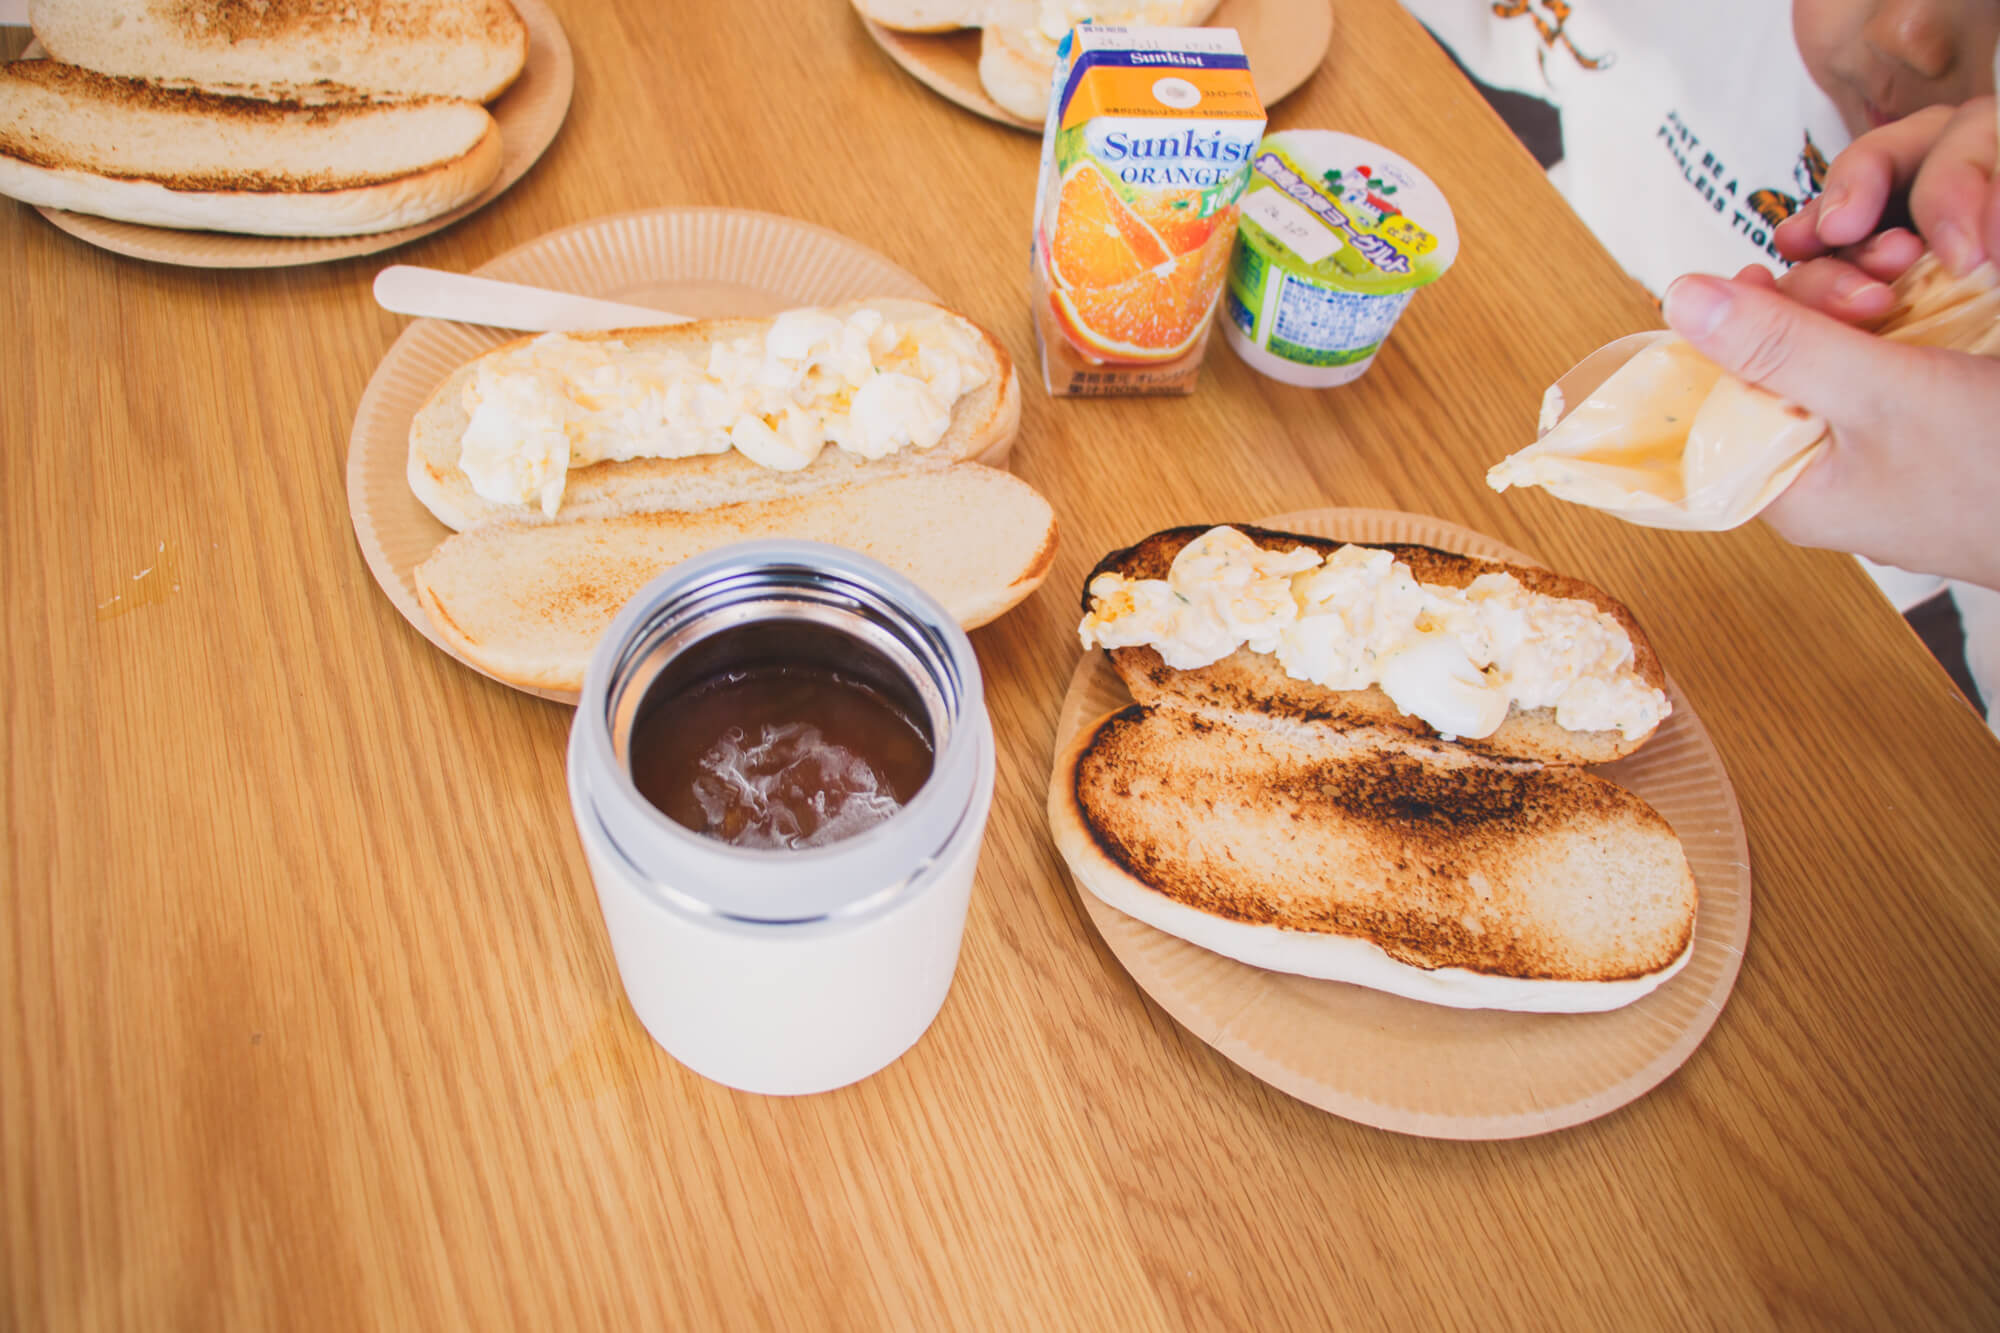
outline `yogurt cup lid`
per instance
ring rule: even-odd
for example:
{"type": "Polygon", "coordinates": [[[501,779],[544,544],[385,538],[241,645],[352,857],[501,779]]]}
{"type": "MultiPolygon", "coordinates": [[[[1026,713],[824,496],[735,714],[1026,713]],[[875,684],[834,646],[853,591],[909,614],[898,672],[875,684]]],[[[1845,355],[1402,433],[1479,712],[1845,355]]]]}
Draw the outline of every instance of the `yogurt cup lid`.
{"type": "Polygon", "coordinates": [[[1413,290],[1438,279],[1456,258],[1459,237],[1451,207],[1431,179],[1399,155],[1364,139],[1334,131],[1292,130],[1266,135],[1253,158],[1249,187],[1241,202],[1240,232],[1245,244],[1288,273],[1335,289],[1381,295],[1413,290]]]}

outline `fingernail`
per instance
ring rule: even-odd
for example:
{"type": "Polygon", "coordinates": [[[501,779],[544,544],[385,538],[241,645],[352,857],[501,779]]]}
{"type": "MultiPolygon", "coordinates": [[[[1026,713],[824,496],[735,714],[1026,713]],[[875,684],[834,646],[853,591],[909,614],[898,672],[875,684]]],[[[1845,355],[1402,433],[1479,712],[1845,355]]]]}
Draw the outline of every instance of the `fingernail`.
{"type": "Polygon", "coordinates": [[[1833,187],[1818,197],[1819,203],[1817,222],[1818,228],[1823,232],[1827,224],[1837,215],[1843,211],[1850,199],[1849,191],[1841,187],[1833,187]]]}
{"type": "Polygon", "coordinates": [[[1690,275],[1678,279],[1668,288],[1663,301],[1663,309],[1668,323],[1685,337],[1696,340],[1706,337],[1718,328],[1728,313],[1730,298],[1726,287],[1712,279],[1690,275]]]}
{"type": "Polygon", "coordinates": [[[1962,276],[1974,266],[1978,258],[1977,247],[1962,227],[1953,222],[1941,222],[1934,229],[1930,237],[1931,247],[1953,276],[1962,276]]]}
{"type": "Polygon", "coordinates": [[[1836,279],[1832,288],[1832,295],[1839,302],[1849,305],[1858,305],[1871,298],[1877,293],[1887,294],[1889,290],[1886,284],[1859,273],[1845,273],[1836,279]]]}
{"type": "Polygon", "coordinates": [[[1858,256],[1871,257],[1901,243],[1912,234],[1905,229],[1893,227],[1876,233],[1865,240],[1859,245],[1858,256]]]}

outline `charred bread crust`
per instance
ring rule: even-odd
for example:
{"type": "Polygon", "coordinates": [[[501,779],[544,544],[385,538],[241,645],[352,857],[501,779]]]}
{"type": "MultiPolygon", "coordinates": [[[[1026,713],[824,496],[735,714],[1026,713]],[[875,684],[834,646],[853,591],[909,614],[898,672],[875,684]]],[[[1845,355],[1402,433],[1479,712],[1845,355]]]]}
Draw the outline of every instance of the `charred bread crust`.
{"type": "MultiPolygon", "coordinates": [[[[1506,762],[1371,732],[1316,746],[1306,764],[1265,753],[1264,727],[1241,728],[1189,711],[1134,704],[1090,724],[1056,778],[1100,869],[1087,874],[1094,892],[1109,888],[1104,870],[1210,918],[1290,933],[1346,937],[1371,943],[1397,964],[1427,972],[1448,968],[1531,981],[1618,982],[1659,975],[1686,954],[1693,937],[1697,892],[1684,861],[1635,874],[1632,925],[1646,900],[1644,928],[1578,934],[1564,905],[1551,906],[1545,877],[1552,842],[1584,849],[1603,840],[1642,841],[1654,854],[1679,845],[1669,824],[1643,800],[1605,780],[1573,767],[1506,762]],[[1170,775],[1207,769],[1183,753],[1221,732],[1238,738],[1229,749],[1245,761],[1240,772],[1183,782],[1170,775]],[[1198,831],[1221,820],[1235,829],[1227,854],[1203,851],[1198,831]],[[1164,783],[1173,783],[1175,800],[1161,800],[1164,783]]],[[[1616,862],[1631,867],[1648,858],[1633,849],[1616,862]]],[[[1586,904],[1590,895],[1572,878],[1568,891],[1586,904]]]]}

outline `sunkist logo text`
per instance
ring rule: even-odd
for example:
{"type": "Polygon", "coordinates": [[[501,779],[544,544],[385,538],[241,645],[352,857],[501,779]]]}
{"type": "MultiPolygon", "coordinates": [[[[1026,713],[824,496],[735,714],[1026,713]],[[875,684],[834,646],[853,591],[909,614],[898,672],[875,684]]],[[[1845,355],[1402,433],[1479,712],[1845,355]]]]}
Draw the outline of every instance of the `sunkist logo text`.
{"type": "Polygon", "coordinates": [[[1090,145],[1100,162],[1113,169],[1124,184],[1145,186],[1212,185],[1232,174],[1249,157],[1256,144],[1239,136],[1213,131],[1204,133],[1191,128],[1174,135],[1136,137],[1115,129],[1090,145]]]}

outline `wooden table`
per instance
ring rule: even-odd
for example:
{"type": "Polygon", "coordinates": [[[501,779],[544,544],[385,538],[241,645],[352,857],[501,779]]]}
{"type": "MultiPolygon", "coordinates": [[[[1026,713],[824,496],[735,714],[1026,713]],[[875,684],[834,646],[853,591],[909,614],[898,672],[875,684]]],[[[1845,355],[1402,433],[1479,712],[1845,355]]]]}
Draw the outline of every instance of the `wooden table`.
{"type": "MultiPolygon", "coordinates": [[[[0,203],[8,384],[0,393],[4,903],[0,924],[0,1325],[12,1328],[1288,1327],[1993,1326],[1999,1315],[2000,748],[1850,560],[1791,549],[1760,527],[1705,539],[1643,531],[1535,496],[1487,491],[1482,469],[1530,435],[1540,388],[1590,347],[1656,318],[1465,84],[1392,0],[1342,0],[1332,57],[1272,124],[1341,127],[1392,145],[1433,173],[1458,211],[1465,249],[1360,384],[1317,394],[1256,377],[1218,344],[1192,400],[1059,402],[1028,392],[1016,468],[1056,501],[1065,542],[1049,585],[976,641],[1001,742],[999,791],[954,992],[929,1036],[889,1071],[842,1092],[790,1102],[737,1094],[688,1074],[650,1042],[625,1006],[562,788],[568,710],[495,686],[437,652],[391,609],[357,553],[342,486],[346,436],[363,384],[403,323],[370,301],[375,258],[286,271],[208,273],[114,258],[0,203]],[[1273,1092],[1189,1037],[1136,989],[1089,928],[1043,827],[1042,798],[1081,574],[1100,552],[1168,523],[1245,517],[1318,503],[1415,509],[1469,524],[1630,600],[1718,742],[1744,806],[1756,878],[1754,935],[1734,998],[1703,1048],[1652,1095],[1595,1123],[1543,1138],[1473,1145],[1399,1137],[1339,1120],[1273,1092]],[[162,566],[168,583],[127,615],[98,609],[162,566]]],[[[889,63],[840,0],[705,6],[564,0],[578,77],[571,118],[541,165],[493,207],[395,257],[461,270],[562,224],[617,211],[694,202],[754,207],[815,221],[880,248],[1030,358],[1023,275],[1037,141],[957,111],[889,63]]]]}

